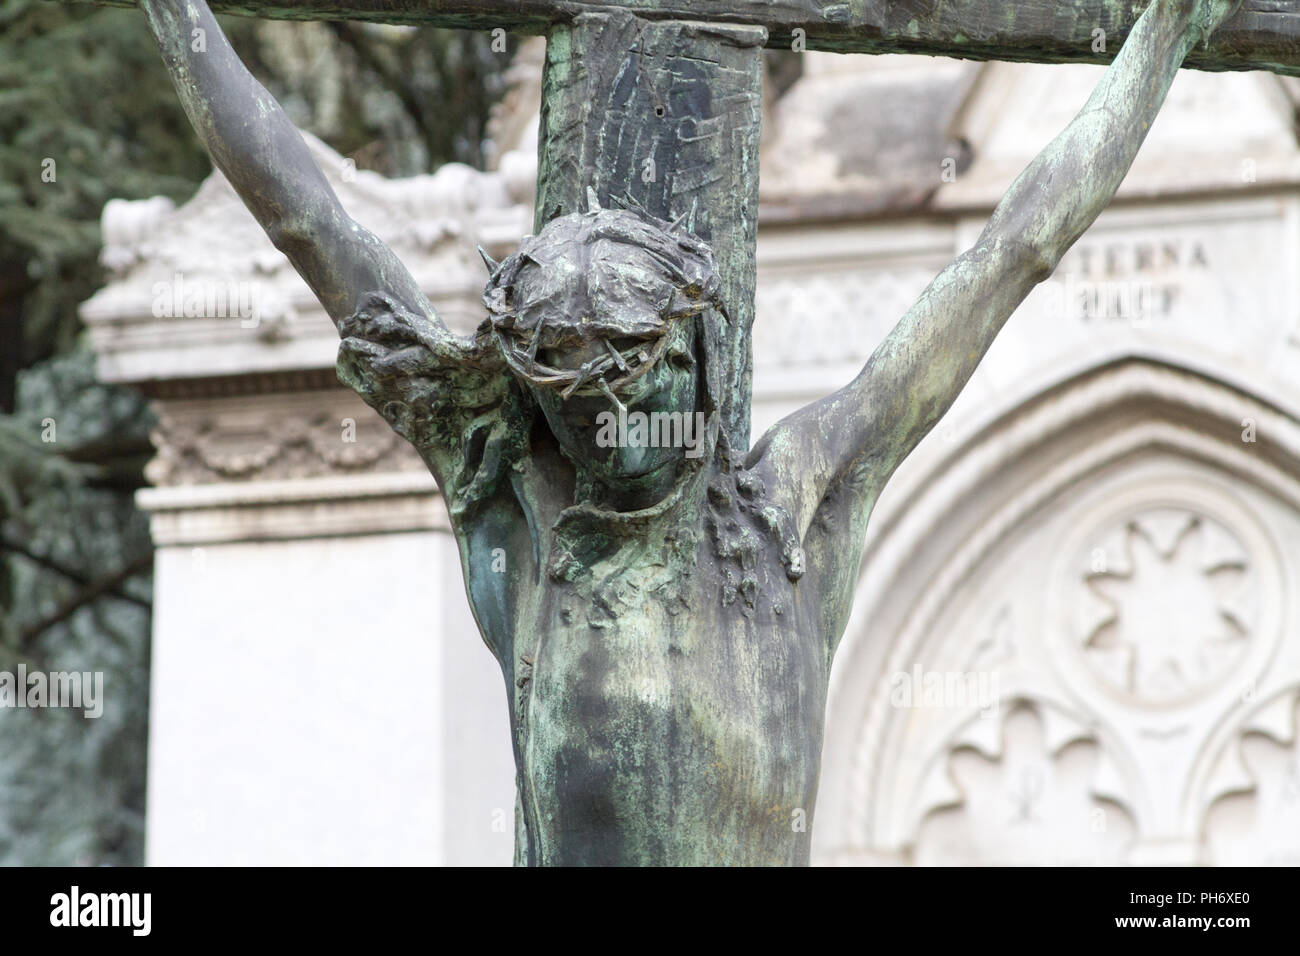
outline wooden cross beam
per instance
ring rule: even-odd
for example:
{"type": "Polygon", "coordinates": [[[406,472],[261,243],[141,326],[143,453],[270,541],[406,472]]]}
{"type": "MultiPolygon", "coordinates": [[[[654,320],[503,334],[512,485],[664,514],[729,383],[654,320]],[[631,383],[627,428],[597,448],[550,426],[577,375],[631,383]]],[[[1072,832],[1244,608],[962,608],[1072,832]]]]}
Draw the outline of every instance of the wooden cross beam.
{"type": "MultiPolygon", "coordinates": [[[[753,0],[211,0],[214,11],[276,19],[354,19],[399,24],[428,24],[448,27],[546,33],[557,23],[570,22],[583,13],[622,10],[647,20],[689,20],[759,26],[767,30],[766,46],[790,49],[798,37],[808,49],[844,52],[929,54],[975,59],[1035,62],[1109,62],[1146,4],[1124,0],[974,0],[960,3],[936,3],[925,0],[753,0]],[[1097,30],[1104,31],[1104,46],[1097,43],[1097,30]]],[[[1217,30],[1208,46],[1191,52],[1184,63],[1187,67],[1206,70],[1264,70],[1300,76],[1300,0],[1245,0],[1240,11],[1217,30]]],[[[98,0],[109,5],[134,6],[133,0],[98,0]]]]}

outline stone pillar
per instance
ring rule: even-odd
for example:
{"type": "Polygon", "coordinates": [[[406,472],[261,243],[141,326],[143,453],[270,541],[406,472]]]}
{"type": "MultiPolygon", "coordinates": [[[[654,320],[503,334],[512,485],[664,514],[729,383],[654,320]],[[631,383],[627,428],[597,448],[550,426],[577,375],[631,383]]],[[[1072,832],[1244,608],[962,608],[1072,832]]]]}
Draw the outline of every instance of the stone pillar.
{"type": "MultiPolygon", "coordinates": [[[[436,486],[414,451],[334,376],[337,335],[301,280],[261,233],[218,173],[178,210],[164,200],[110,204],[105,214],[105,261],[116,278],[84,307],[105,381],[133,384],[153,399],[158,453],[137,502],[150,516],[156,551],[146,857],[148,864],[408,864],[509,863],[512,853],[513,769],[500,672],[479,637],[464,594],[457,552],[436,486]]],[[[482,273],[476,242],[501,255],[527,228],[532,211],[526,197],[512,195],[499,176],[452,165],[434,176],[394,182],[345,170],[342,159],[312,140],[316,158],[351,213],[391,243],[450,323],[463,329],[478,319],[482,273]]]]}

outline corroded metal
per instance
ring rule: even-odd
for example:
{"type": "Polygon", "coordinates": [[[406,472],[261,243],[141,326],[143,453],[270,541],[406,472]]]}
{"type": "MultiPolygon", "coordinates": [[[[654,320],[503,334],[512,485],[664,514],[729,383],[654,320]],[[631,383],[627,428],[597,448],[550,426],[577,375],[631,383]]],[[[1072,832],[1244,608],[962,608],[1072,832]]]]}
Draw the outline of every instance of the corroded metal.
{"type": "MultiPolygon", "coordinates": [[[[489,30],[499,27],[520,32],[543,33],[586,12],[626,11],[642,19],[680,19],[763,26],[768,30],[768,44],[774,47],[869,53],[905,53],[1030,62],[1110,62],[1147,4],[1128,0],[973,0],[959,3],[937,3],[924,0],[212,0],[217,12],[281,19],[351,19],[398,24],[434,24],[446,27],[489,30]],[[1105,43],[1098,44],[1098,31],[1104,31],[1105,43]]],[[[1189,52],[1185,66],[1206,70],[1266,70],[1300,76],[1300,4],[1294,0],[1246,0],[1208,42],[1189,52]]],[[[93,0],[107,5],[134,6],[133,0],[93,0]]]]}
{"type": "Polygon", "coordinates": [[[583,14],[556,27],[549,36],[544,71],[536,229],[560,215],[586,209],[588,190],[606,207],[634,207],[665,220],[683,218],[692,234],[711,244],[732,329],[723,346],[722,371],[727,383],[722,422],[734,449],[748,448],[752,366],[750,333],[754,318],[761,106],[761,71],[759,50],[767,34],[760,26],[731,26],[685,21],[646,21],[619,10],[583,14]]]}
{"type": "MultiPolygon", "coordinates": [[[[830,662],[849,616],[868,517],[886,480],[955,399],[1007,318],[1105,207],[1128,169],[1183,60],[1236,5],[1208,0],[1153,0],[1083,110],[1013,184],[975,245],[938,276],[847,387],[779,422],[748,451],[748,309],[752,309],[759,26],[742,28],[639,19],[622,10],[587,13],[556,29],[548,58],[537,235],[506,263],[488,261],[487,322],[468,339],[449,333],[399,261],[340,208],[291,125],[230,52],[202,0],[142,0],[195,129],[249,207],[319,296],[341,331],[339,374],[418,449],[448,501],[471,605],[505,680],[517,769],[516,859],[525,864],[795,864],[808,862],[830,662]],[[637,441],[637,422],[701,422],[665,441],[637,441]],[[192,30],[206,32],[206,53],[191,53],[192,30]],[[640,177],[644,156],[656,157],[656,178],[640,177]]],[[[740,17],[748,8],[710,3],[699,6],[740,17]]],[[[1011,4],[988,9],[1011,20],[1011,4]]]]}

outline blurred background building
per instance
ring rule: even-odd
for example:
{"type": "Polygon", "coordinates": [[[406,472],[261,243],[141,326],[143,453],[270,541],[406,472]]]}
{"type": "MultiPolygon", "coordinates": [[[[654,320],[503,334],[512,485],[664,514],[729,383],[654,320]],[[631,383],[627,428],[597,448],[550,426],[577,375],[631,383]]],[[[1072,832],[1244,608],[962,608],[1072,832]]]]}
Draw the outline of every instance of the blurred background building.
{"type": "MultiPolygon", "coordinates": [[[[1182,74],[1117,200],[1008,324],[953,409],[893,478],[873,516],[856,603],[833,673],[814,842],[817,863],[1300,863],[1300,607],[1300,172],[1294,83],[1269,74],[1182,74]]],[[[103,386],[127,386],[150,403],[155,451],[135,500],[147,517],[154,553],[145,858],[150,863],[509,863],[514,797],[503,683],[471,620],[444,509],[417,456],[333,376],[337,335],[299,277],[264,237],[219,174],[192,195],[109,202],[103,212],[104,286],[81,307],[103,386]]],[[[1008,184],[1084,103],[1100,69],[791,53],[770,58],[762,167],[753,433],[848,381],[934,275],[972,242],[1008,184]]],[[[479,243],[499,259],[530,229],[542,45],[520,44],[478,153],[405,158],[308,142],[350,213],[396,249],[451,326],[466,332],[481,320],[479,243]]],[[[303,69],[298,88],[314,125],[331,101],[328,68],[303,69]]],[[[279,51],[333,35],[318,24],[279,51]]]]}

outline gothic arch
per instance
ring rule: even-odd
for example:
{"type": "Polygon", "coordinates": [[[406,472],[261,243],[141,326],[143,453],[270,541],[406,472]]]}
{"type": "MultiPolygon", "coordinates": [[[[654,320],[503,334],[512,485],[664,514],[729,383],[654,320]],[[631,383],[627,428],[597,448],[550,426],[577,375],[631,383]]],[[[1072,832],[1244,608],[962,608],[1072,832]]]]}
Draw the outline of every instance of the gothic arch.
{"type": "Polygon", "coordinates": [[[891,700],[891,683],[938,675],[996,675],[1005,714],[1019,701],[1034,711],[1051,757],[1082,741],[1097,749],[1096,776],[1087,783],[1092,798],[1120,807],[1136,829],[1125,859],[1157,861],[1152,840],[1171,847],[1169,862],[1197,862],[1204,814],[1226,786],[1221,757],[1226,741],[1237,738],[1254,700],[1300,678],[1300,659],[1278,654],[1282,634],[1294,632],[1290,583],[1299,564],[1300,496],[1300,421],[1263,398],[1196,371],[1144,358],[1126,358],[1078,375],[1001,414],[966,442],[910,476],[908,504],[872,530],[853,615],[839,651],[829,699],[815,847],[820,859],[912,860],[922,817],[963,800],[950,771],[933,769],[960,749],[1001,760],[1003,728],[998,721],[971,724],[971,701],[945,701],[935,712],[891,700]],[[1116,633],[1182,610],[1195,622],[1222,617],[1223,633],[1160,652],[1142,647],[1147,631],[1116,633]],[[1173,601],[1169,611],[1150,611],[1151,582],[1136,579],[1138,563],[1174,580],[1173,590],[1211,603],[1173,601]],[[1220,580],[1246,608],[1219,607],[1220,580]],[[1166,764],[1154,778],[1151,760],[1166,764]]]}

